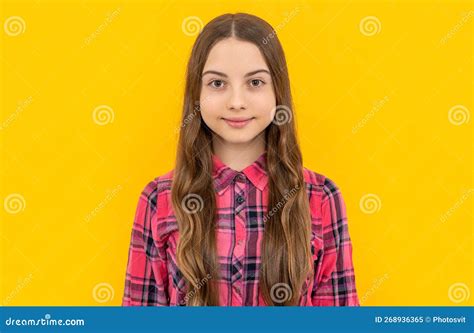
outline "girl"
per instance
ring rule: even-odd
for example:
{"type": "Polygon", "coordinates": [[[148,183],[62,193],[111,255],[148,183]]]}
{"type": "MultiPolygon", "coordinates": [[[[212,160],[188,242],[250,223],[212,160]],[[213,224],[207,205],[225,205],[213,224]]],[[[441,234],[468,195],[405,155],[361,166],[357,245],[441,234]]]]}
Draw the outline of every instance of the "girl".
{"type": "Polygon", "coordinates": [[[195,41],[187,68],[183,113],[175,169],[147,184],[140,197],[133,226],[127,268],[123,305],[150,305],[154,306],[187,305],[238,305],[243,306],[282,305],[320,306],[325,305],[359,305],[352,261],[352,248],[348,230],[345,206],[338,187],[329,179],[302,166],[302,156],[297,142],[287,66],[282,47],[270,24],[255,16],[239,13],[219,16],[206,25],[195,41]]]}

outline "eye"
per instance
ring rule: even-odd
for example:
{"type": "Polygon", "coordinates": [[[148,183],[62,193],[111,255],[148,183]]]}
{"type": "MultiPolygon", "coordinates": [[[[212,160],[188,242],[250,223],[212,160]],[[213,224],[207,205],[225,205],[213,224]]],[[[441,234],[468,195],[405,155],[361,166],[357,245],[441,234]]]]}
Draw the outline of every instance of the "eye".
{"type": "Polygon", "coordinates": [[[214,88],[221,88],[224,84],[225,83],[221,80],[215,80],[211,81],[208,85],[214,88]]]}
{"type": "Polygon", "coordinates": [[[254,79],[250,81],[250,85],[254,87],[259,87],[265,84],[265,82],[259,79],[254,79]]]}

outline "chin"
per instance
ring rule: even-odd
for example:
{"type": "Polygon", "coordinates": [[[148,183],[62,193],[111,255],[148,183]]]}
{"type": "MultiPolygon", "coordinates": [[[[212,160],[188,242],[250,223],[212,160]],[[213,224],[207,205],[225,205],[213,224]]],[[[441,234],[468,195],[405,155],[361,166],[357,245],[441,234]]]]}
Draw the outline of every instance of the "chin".
{"type": "Polygon", "coordinates": [[[225,142],[232,144],[239,144],[250,143],[255,137],[256,136],[248,135],[229,135],[229,133],[226,134],[221,136],[225,142]]]}

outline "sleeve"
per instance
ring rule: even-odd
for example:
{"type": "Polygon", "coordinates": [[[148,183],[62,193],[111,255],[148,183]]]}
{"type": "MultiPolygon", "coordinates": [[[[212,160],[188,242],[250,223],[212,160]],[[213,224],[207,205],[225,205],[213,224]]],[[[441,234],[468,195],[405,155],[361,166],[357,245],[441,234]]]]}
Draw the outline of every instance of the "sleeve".
{"type": "Polygon", "coordinates": [[[132,230],[126,272],[125,286],[123,295],[122,306],[169,306],[169,300],[167,290],[168,287],[166,261],[159,255],[153,235],[152,228],[152,222],[156,215],[157,189],[156,180],[147,185],[141,194],[138,203],[132,230]]]}
{"type": "Polygon", "coordinates": [[[311,297],[313,306],[358,306],[360,305],[356,289],[354,269],[352,259],[352,245],[348,230],[348,226],[346,212],[346,207],[339,189],[330,179],[326,178],[323,188],[323,192],[321,204],[323,242],[323,250],[320,259],[317,263],[317,269],[311,297]]]}

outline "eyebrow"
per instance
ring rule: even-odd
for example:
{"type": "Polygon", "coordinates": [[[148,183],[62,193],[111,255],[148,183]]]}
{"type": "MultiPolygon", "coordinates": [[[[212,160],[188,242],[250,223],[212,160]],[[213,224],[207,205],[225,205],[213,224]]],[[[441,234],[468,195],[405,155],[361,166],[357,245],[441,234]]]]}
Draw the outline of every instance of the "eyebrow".
{"type": "MultiPolygon", "coordinates": [[[[215,74],[223,77],[228,78],[228,75],[224,73],[218,71],[212,70],[208,70],[202,74],[202,77],[207,74],[215,74]]],[[[244,75],[244,77],[248,77],[261,72],[268,73],[266,74],[271,75],[269,71],[264,69],[259,69],[248,73],[244,75]]]]}

